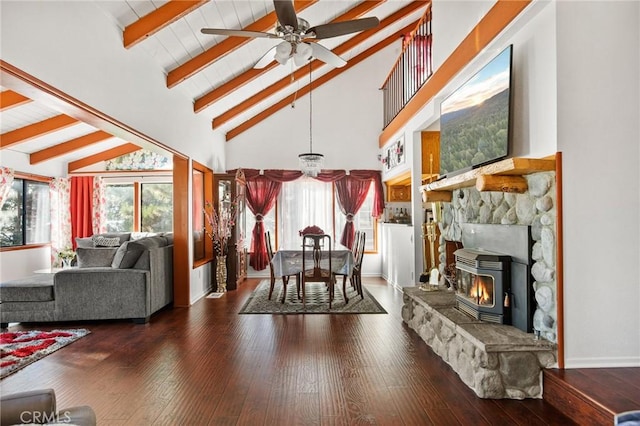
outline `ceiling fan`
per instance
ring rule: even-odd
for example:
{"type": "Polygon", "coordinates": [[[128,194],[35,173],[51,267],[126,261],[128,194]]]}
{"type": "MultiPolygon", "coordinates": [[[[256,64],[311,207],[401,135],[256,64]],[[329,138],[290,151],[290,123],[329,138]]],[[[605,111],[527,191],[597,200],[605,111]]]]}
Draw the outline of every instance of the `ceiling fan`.
{"type": "Polygon", "coordinates": [[[274,59],[284,66],[291,57],[297,66],[302,66],[308,59],[315,58],[335,67],[343,67],[347,62],[342,58],[315,41],[362,31],[375,27],[380,24],[378,18],[372,17],[318,25],[311,27],[307,21],[297,16],[292,0],[273,0],[278,23],[274,33],[255,31],[236,30],[212,28],[204,28],[200,30],[204,34],[221,35],[242,37],[282,39],[283,41],[266,52],[255,65],[254,68],[263,68],[274,59]]]}

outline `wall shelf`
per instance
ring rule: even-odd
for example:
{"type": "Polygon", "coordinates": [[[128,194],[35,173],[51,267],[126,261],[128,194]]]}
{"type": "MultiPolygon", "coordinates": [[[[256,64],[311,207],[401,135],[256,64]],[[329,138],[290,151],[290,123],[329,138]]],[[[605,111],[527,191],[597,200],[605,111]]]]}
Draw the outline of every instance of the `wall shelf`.
{"type": "Polygon", "coordinates": [[[452,177],[429,183],[420,187],[423,194],[423,201],[427,202],[438,201],[450,201],[452,196],[452,190],[475,186],[480,191],[495,191],[523,193],[527,190],[526,181],[521,176],[538,172],[555,171],[555,156],[542,159],[522,158],[510,158],[475,169],[452,177]]]}

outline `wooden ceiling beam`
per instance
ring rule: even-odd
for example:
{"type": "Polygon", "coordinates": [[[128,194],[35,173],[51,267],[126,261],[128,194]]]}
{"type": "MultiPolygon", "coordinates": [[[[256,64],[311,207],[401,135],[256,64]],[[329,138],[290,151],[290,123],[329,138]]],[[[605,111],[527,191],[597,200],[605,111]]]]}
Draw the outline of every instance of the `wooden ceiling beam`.
{"type": "MultiPolygon", "coordinates": [[[[349,60],[345,66],[341,68],[335,68],[331,71],[323,75],[313,82],[313,87],[316,88],[336,77],[362,61],[393,43],[399,40],[402,35],[410,31],[414,28],[418,21],[415,21],[407,26],[396,32],[349,60]]],[[[229,131],[226,135],[226,140],[228,141],[254,126],[278,111],[290,105],[296,97],[299,98],[309,92],[310,88],[308,84],[298,89],[297,94],[292,94],[273,105],[229,131]]]]}
{"type": "Polygon", "coordinates": [[[0,111],[3,111],[7,109],[14,108],[32,101],[31,99],[11,90],[6,90],[1,92],[0,93],[0,111]]]}
{"type": "Polygon", "coordinates": [[[97,154],[86,157],[69,163],[68,166],[68,173],[71,173],[77,170],[102,161],[106,161],[124,155],[135,152],[141,149],[140,147],[132,143],[127,143],[110,149],[97,154]]]}
{"type": "Polygon", "coordinates": [[[125,48],[128,49],[179,19],[185,16],[197,8],[207,3],[209,0],[171,0],[157,9],[139,19],[125,28],[123,32],[123,43],[125,48]]]}
{"type": "MultiPolygon", "coordinates": [[[[226,96],[262,75],[266,74],[267,72],[280,64],[274,60],[265,67],[261,69],[252,68],[229,81],[212,90],[195,100],[194,105],[194,112],[198,113],[218,100],[226,96]]],[[[370,11],[387,0],[367,0],[359,4],[335,19],[331,22],[340,22],[358,18],[370,11]]]]}
{"type": "Polygon", "coordinates": [[[71,126],[80,122],[73,118],[63,114],[61,114],[44,120],[0,135],[0,148],[4,149],[12,145],[30,140],[71,126]]]}
{"type": "Polygon", "coordinates": [[[78,150],[113,137],[113,135],[103,131],[97,131],[92,133],[76,138],[30,154],[30,164],[33,165],[48,160],[53,159],[78,150]]]}
{"type": "MultiPolygon", "coordinates": [[[[167,87],[171,88],[199,72],[217,60],[223,57],[249,42],[252,38],[242,37],[227,37],[224,40],[169,72],[167,76],[167,87]]],[[[277,21],[277,17],[274,11],[242,29],[248,31],[253,31],[266,32],[273,29],[277,21]]],[[[295,10],[299,13],[319,0],[295,0],[294,4],[295,10]]]]}
{"type": "MultiPolygon", "coordinates": [[[[309,74],[309,68],[306,66],[300,68],[293,73],[293,78],[288,76],[280,80],[213,119],[212,126],[215,129],[242,113],[276,93],[284,89],[290,85],[292,81],[299,81],[309,74]]],[[[332,50],[335,54],[340,55],[346,53],[377,33],[398,21],[426,4],[424,1],[414,1],[383,20],[378,27],[362,32],[332,50]]],[[[318,60],[313,60],[311,64],[312,72],[326,64],[318,60]]]]}

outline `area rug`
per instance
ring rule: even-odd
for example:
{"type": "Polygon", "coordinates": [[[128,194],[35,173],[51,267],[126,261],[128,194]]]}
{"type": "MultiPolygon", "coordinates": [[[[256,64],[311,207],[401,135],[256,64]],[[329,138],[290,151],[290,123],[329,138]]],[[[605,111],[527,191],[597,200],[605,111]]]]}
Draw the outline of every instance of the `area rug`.
{"type": "Polygon", "coordinates": [[[342,292],[342,284],[337,285],[331,309],[329,307],[328,292],[324,283],[308,283],[306,289],[306,308],[303,307],[302,301],[298,299],[295,283],[293,279],[287,287],[287,292],[285,303],[281,302],[283,283],[277,279],[271,300],[268,299],[270,280],[262,280],[241,310],[239,314],[387,314],[385,310],[363,286],[364,299],[360,297],[354,289],[347,282],[347,294],[349,301],[346,305],[342,292]]]}
{"type": "Polygon", "coordinates": [[[90,331],[83,329],[71,329],[69,330],[37,331],[27,331],[5,332],[0,333],[0,379],[1,379],[48,355],[90,333],[90,331]]]}

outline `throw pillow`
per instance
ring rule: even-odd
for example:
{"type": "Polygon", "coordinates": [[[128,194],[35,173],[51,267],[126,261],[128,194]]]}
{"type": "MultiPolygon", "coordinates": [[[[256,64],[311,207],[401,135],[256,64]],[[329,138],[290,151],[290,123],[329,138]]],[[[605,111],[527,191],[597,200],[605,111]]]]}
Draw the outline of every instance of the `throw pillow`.
{"type": "Polygon", "coordinates": [[[84,248],[78,247],[76,250],[79,268],[96,267],[111,267],[112,261],[118,248],[84,248]]]}
{"type": "Polygon", "coordinates": [[[118,249],[115,254],[112,261],[111,265],[113,268],[124,269],[128,269],[133,267],[138,259],[144,251],[144,247],[131,241],[127,241],[122,244],[118,249]]]}
{"type": "Polygon", "coordinates": [[[120,239],[117,237],[112,237],[112,238],[101,236],[93,236],[92,238],[95,247],[116,247],[120,246],[120,239]]]}
{"type": "Polygon", "coordinates": [[[93,248],[94,246],[93,238],[91,237],[77,237],[75,238],[76,244],[76,246],[82,248],[93,248]]]}

